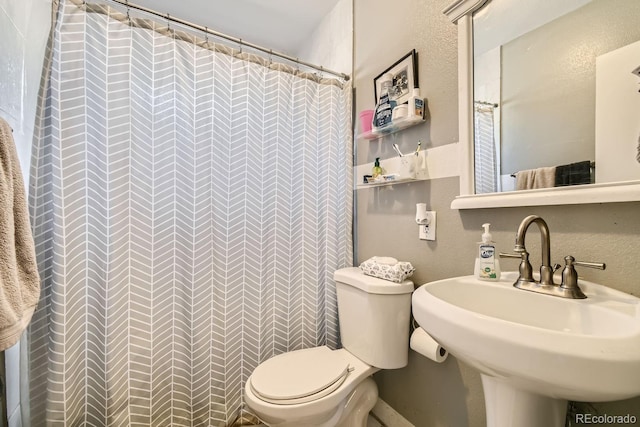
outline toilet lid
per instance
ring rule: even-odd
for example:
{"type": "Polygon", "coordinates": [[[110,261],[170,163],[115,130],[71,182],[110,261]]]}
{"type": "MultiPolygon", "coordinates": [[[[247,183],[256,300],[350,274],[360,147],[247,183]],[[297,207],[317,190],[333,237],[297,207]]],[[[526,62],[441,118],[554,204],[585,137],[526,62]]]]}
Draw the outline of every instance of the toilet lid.
{"type": "Polygon", "coordinates": [[[340,386],[349,373],[349,366],[347,361],[337,352],[331,350],[327,347],[317,347],[309,349],[299,350],[281,354],[265,361],[256,368],[250,378],[250,385],[253,392],[262,399],[270,403],[283,404],[295,404],[316,400],[329,394],[340,386]]]}

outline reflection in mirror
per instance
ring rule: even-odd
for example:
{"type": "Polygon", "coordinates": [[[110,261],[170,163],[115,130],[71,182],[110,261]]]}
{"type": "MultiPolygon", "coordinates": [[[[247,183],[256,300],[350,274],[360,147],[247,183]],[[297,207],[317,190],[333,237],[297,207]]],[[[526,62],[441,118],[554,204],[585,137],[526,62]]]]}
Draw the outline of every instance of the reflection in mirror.
{"type": "Polygon", "coordinates": [[[640,180],[640,76],[636,74],[640,65],[640,0],[568,0],[549,2],[534,0],[493,0],[473,15],[474,111],[475,194],[594,183],[640,180]]]}

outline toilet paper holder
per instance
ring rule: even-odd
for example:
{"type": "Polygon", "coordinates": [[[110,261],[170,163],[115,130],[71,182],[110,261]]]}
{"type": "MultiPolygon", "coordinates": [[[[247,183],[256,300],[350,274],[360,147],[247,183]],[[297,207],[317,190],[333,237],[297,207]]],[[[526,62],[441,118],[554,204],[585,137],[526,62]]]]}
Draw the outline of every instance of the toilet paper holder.
{"type": "Polygon", "coordinates": [[[442,363],[448,358],[448,351],[443,347],[422,328],[415,324],[415,328],[410,338],[410,348],[422,355],[437,363],[442,363]]]}

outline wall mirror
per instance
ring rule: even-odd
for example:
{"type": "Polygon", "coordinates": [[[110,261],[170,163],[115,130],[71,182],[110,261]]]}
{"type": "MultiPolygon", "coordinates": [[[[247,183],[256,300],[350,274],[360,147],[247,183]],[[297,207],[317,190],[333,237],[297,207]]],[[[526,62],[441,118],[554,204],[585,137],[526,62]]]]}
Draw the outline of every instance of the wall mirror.
{"type": "Polygon", "coordinates": [[[461,161],[460,194],[451,205],[456,209],[518,206],[640,201],[640,53],[640,3],[636,0],[564,0],[560,2],[542,2],[535,0],[458,0],[443,12],[458,25],[460,110],[460,149],[461,161]]]}

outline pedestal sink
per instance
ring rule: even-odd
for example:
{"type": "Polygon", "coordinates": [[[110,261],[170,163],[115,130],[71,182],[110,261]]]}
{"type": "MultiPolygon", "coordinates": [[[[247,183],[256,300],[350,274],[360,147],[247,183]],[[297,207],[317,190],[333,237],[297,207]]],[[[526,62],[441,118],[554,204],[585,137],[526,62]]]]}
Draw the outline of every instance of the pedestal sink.
{"type": "Polygon", "coordinates": [[[520,290],[512,286],[519,274],[504,272],[499,282],[485,282],[470,276],[448,279],[425,284],[413,293],[413,314],[420,326],[457,358],[478,369],[482,376],[488,427],[561,427],[565,425],[567,400],[594,402],[626,399],[640,395],[640,298],[586,281],[579,281],[587,299],[567,299],[520,290]]]}

